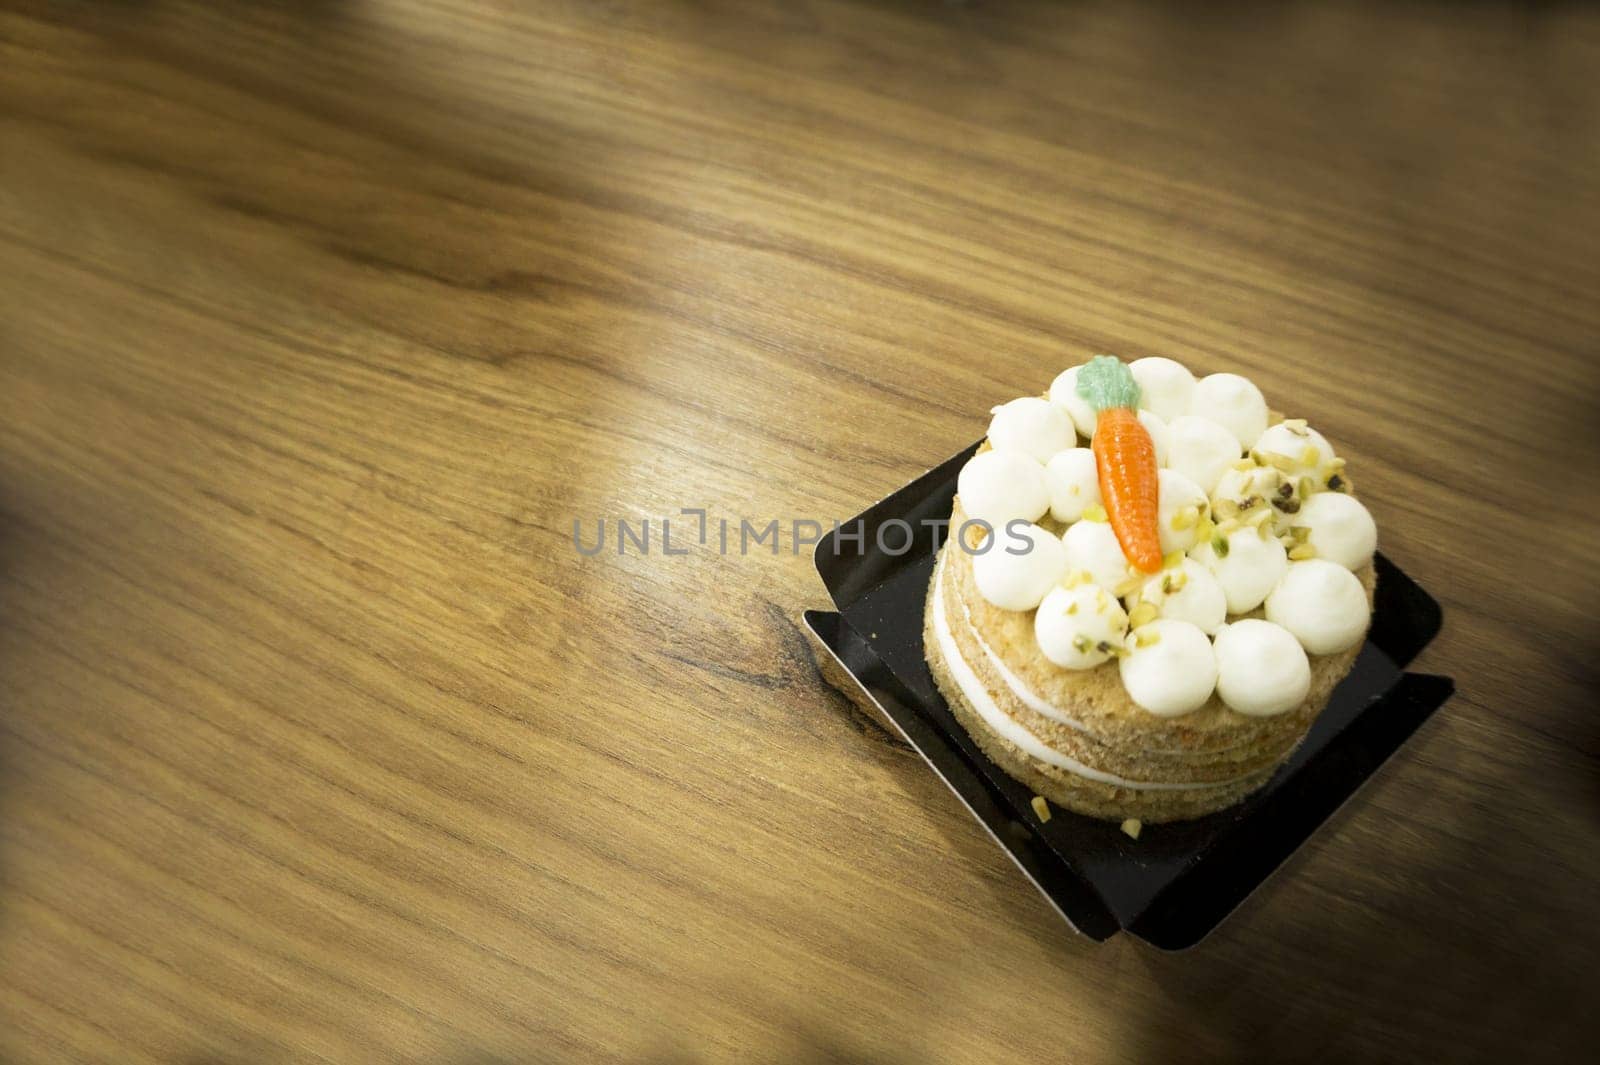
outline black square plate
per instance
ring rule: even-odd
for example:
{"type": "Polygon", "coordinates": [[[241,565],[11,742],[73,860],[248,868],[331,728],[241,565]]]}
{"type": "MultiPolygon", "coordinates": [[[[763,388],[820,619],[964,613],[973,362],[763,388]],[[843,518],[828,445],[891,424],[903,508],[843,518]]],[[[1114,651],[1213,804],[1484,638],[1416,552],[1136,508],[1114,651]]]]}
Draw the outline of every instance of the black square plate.
{"type": "Polygon", "coordinates": [[[975,444],[826,535],[817,546],[814,562],[839,612],[807,611],[804,620],[824,649],[823,670],[829,681],[881,718],[915,748],[1059,912],[1081,933],[1102,941],[1122,928],[1162,949],[1181,950],[1200,941],[1334,812],[1454,691],[1451,678],[1403,671],[1441,627],[1439,604],[1381,554],[1377,558],[1377,590],[1373,626],[1349,676],[1340,684],[1298,751],[1261,791],[1232,808],[1192,821],[1146,826],[1135,841],[1116,825],[1055,809],[1042,825],[1031,809],[1032,792],[990,762],[956,721],[932,680],[922,653],[923,601],[961,467],[979,444],[975,444]]]}

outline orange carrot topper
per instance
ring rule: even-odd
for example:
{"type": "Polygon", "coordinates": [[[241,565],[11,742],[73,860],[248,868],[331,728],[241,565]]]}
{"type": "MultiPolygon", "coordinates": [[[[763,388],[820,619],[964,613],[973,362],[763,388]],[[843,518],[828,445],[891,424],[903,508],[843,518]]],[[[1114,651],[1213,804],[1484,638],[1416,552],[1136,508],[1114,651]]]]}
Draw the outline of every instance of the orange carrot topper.
{"type": "Polygon", "coordinates": [[[1127,366],[1113,356],[1096,356],[1077,373],[1077,394],[1099,413],[1091,444],[1096,461],[1099,484],[1108,519],[1126,558],[1139,570],[1150,574],[1160,570],[1163,562],[1158,531],[1158,474],[1153,440],[1135,414],[1141,391],[1127,366]]]}

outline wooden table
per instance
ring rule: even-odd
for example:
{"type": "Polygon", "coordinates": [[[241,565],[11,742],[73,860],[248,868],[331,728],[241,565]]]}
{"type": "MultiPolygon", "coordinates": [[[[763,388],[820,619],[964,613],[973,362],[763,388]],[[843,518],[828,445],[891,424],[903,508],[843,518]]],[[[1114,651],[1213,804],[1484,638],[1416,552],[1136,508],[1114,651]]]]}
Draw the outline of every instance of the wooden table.
{"type": "Polygon", "coordinates": [[[1168,1062],[1186,1058],[1565,1057],[1596,1039],[1597,843],[1596,414],[1600,268],[1600,18],[1582,7],[1236,7],[880,2],[302,3],[23,4],[0,15],[0,1060],[206,1062],[1168,1062]],[[796,617],[826,599],[787,522],[847,517],[980,434],[987,409],[1103,349],[1249,373],[1335,440],[1379,520],[1385,550],[1445,603],[1446,630],[1418,667],[1455,676],[1460,692],[1372,784],[1203,946],[1183,956],[1075,938],[916,758],[819,683],[796,617]],[[579,555],[572,532],[601,518],[653,523],[652,553],[579,555]],[[779,553],[715,550],[718,519],[785,522],[779,553]],[[713,542],[664,557],[658,529],[685,506],[707,509],[713,542]]]}

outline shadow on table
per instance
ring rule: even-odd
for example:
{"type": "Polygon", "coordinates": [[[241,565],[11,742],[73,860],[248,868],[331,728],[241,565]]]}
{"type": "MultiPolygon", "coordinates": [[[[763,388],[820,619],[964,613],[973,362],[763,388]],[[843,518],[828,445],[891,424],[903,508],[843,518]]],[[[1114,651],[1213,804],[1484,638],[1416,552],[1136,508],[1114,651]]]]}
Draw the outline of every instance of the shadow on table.
{"type": "MultiPolygon", "coordinates": [[[[1182,955],[1138,951],[1147,982],[1162,988],[1171,1009],[1156,1026],[1125,1018],[1140,1029],[1128,1042],[1143,1049],[1137,1060],[1157,1065],[1204,1056],[1230,1061],[1353,1060],[1379,1049],[1396,1060],[1469,1060],[1494,1048],[1521,1045],[1524,1060],[1573,1061],[1600,1037],[1600,1027],[1585,990],[1600,941],[1591,927],[1558,929],[1573,913],[1596,912],[1581,870],[1550,898],[1548,876],[1523,882],[1544,883],[1543,894],[1514,895],[1515,870],[1557,860],[1541,843],[1541,826],[1507,832],[1503,816],[1490,817],[1491,795],[1466,798],[1468,812],[1433,834],[1415,839],[1419,821],[1396,826],[1397,837],[1356,848],[1340,838],[1353,820],[1381,821],[1386,808],[1363,794],[1350,803],[1208,940],[1182,955]],[[1328,864],[1334,853],[1359,854],[1372,865],[1339,871],[1328,864]],[[1286,959],[1321,959],[1311,970],[1289,968],[1286,959]],[[1288,1006],[1274,1015],[1263,1011],[1267,1002],[1288,1006]],[[1289,909],[1289,895],[1311,903],[1289,909]]],[[[1398,797],[1427,783],[1404,779],[1408,759],[1403,757],[1375,785],[1398,797]]],[[[1595,810],[1577,811],[1566,829],[1595,830],[1595,810]]]]}
{"type": "MultiPolygon", "coordinates": [[[[17,623],[8,616],[6,606],[18,602],[17,577],[24,564],[23,536],[8,501],[4,486],[0,484],[0,883],[10,882],[7,875],[11,848],[7,840],[14,815],[7,797],[18,772],[16,720],[20,715],[16,705],[22,689],[23,649],[19,644],[17,623]]],[[[4,927],[5,918],[4,893],[0,893],[0,928],[4,927]]]]}

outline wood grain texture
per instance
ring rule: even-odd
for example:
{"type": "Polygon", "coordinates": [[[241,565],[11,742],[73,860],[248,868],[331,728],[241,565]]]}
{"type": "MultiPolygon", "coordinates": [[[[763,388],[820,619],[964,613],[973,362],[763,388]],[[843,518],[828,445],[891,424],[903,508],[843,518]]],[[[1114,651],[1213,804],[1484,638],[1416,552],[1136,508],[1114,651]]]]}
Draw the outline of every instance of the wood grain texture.
{"type": "Polygon", "coordinates": [[[1595,534],[1600,261],[1600,20],[1586,7],[1077,4],[707,0],[3,4],[0,15],[0,1060],[145,1062],[880,1061],[957,1062],[1563,1058],[1599,1036],[1592,1005],[1600,851],[1595,534]],[[819,682],[795,618],[824,599],[805,552],[579,557],[574,518],[845,518],[977,436],[987,409],[1102,349],[1248,373],[1336,441],[1379,520],[1385,550],[1444,602],[1446,629],[1418,666],[1456,676],[1460,693],[1383,774],[1199,950],[1180,956],[1074,938],[920,763],[819,682]]]}

